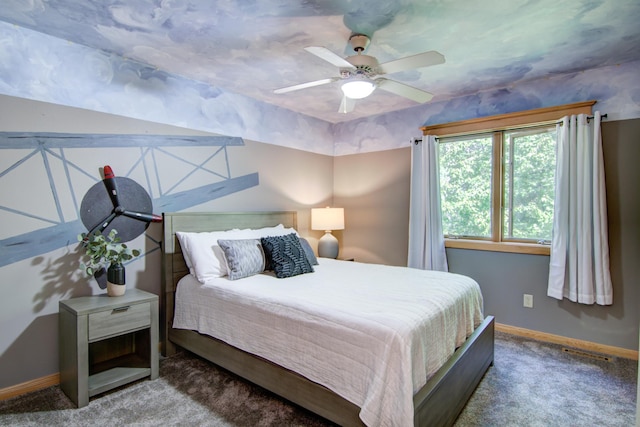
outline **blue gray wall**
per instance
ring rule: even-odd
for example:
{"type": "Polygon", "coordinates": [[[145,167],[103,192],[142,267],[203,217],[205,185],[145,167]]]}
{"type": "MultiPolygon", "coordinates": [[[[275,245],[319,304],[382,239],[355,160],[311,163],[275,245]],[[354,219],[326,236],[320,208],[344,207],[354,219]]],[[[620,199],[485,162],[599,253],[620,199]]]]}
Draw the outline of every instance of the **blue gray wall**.
{"type": "MultiPolygon", "coordinates": [[[[640,154],[640,119],[602,122],[605,165],[609,234],[611,276],[614,288],[614,303],[610,306],[592,306],[573,303],[567,300],[560,301],[546,296],[549,267],[549,256],[518,254],[448,248],[447,253],[450,271],[467,275],[477,280],[482,289],[486,314],[494,315],[498,323],[637,351],[640,298],[640,194],[637,187],[640,182],[640,169],[637,165],[640,154]],[[523,307],[524,293],[534,295],[533,309],[523,307]]],[[[382,262],[406,266],[410,169],[410,148],[401,149],[336,157],[335,164],[334,196],[336,204],[343,206],[348,214],[342,243],[344,255],[369,262],[382,262]]]]}

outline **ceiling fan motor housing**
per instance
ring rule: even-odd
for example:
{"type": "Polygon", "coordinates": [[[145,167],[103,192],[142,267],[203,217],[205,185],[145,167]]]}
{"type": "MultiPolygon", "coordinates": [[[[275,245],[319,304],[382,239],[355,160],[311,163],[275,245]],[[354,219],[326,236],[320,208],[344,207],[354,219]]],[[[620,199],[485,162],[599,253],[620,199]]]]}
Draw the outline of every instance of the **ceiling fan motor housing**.
{"type": "Polygon", "coordinates": [[[372,78],[378,74],[378,62],[376,58],[368,55],[357,54],[346,58],[347,61],[353,65],[356,69],[341,69],[341,77],[349,77],[355,75],[364,75],[367,77],[372,78]]]}

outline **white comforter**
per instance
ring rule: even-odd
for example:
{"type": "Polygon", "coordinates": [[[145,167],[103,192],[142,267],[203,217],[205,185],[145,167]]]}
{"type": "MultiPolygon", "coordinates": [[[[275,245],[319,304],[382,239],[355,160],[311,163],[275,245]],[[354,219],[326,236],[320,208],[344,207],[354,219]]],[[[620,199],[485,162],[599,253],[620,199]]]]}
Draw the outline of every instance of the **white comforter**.
{"type": "Polygon", "coordinates": [[[179,282],[176,295],[174,328],[191,329],[213,336],[241,349],[272,361],[330,389],[361,408],[360,418],[368,426],[413,426],[413,395],[465,340],[482,321],[482,296],[478,284],[468,277],[447,273],[334,260],[321,258],[313,273],[280,280],[266,273],[235,281],[221,278],[202,285],[191,275],[179,282]]]}

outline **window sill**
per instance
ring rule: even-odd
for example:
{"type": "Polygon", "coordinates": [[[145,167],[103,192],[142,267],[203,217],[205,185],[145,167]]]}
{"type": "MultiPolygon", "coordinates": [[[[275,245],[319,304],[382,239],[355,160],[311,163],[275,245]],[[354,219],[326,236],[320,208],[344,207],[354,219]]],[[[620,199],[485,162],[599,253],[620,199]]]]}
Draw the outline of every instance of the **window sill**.
{"type": "Polygon", "coordinates": [[[538,255],[550,255],[550,246],[531,243],[511,242],[498,242],[477,240],[461,239],[445,239],[445,248],[451,248],[477,250],[492,251],[498,252],[515,253],[538,255]]]}

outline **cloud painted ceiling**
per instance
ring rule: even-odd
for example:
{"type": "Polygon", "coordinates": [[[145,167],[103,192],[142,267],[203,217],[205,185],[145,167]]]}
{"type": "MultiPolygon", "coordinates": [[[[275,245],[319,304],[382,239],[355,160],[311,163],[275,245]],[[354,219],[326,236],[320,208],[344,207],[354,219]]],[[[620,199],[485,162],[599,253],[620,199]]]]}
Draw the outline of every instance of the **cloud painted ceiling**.
{"type": "Polygon", "coordinates": [[[323,46],[343,57],[353,54],[347,40],[352,33],[365,33],[372,39],[366,53],[376,57],[381,63],[430,50],[436,50],[445,56],[446,62],[440,65],[387,75],[391,79],[434,93],[434,103],[496,88],[512,87],[538,79],[640,60],[640,2],[636,0],[484,0],[404,0],[298,1],[282,0],[238,1],[180,0],[3,0],[0,20],[62,39],[148,64],[154,68],[333,123],[363,118],[416,106],[415,102],[381,90],[358,102],[353,113],[337,113],[341,97],[339,82],[279,95],[273,93],[274,89],[338,75],[338,68],[303,50],[307,46],[323,46]]]}

